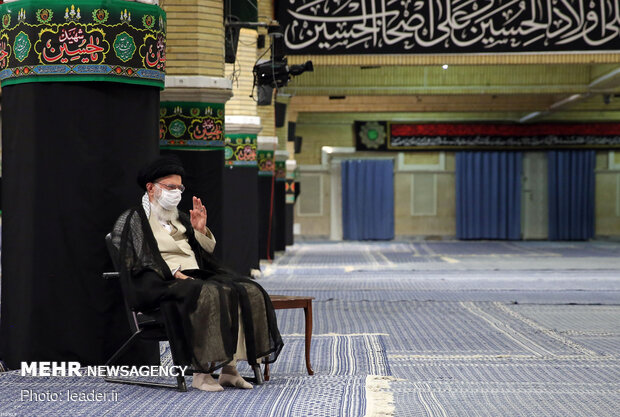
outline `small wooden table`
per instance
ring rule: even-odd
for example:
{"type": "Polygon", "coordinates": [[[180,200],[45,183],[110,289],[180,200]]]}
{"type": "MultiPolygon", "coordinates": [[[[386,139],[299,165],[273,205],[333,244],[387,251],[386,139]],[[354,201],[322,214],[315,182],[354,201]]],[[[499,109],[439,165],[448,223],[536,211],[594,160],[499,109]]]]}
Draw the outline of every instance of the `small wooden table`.
{"type": "MultiPolygon", "coordinates": [[[[270,296],[274,309],[284,309],[303,308],[305,316],[305,358],[307,371],[309,375],[314,375],[310,361],[310,353],[312,330],[312,301],[315,297],[303,296],[270,295],[270,296]]],[[[264,378],[267,382],[270,376],[269,371],[269,364],[265,364],[264,378]]]]}

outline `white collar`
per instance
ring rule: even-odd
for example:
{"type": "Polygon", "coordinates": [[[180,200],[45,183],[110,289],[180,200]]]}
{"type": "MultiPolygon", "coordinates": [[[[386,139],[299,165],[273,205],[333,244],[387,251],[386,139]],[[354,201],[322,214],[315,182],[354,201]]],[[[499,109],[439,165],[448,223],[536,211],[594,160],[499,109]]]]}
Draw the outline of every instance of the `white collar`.
{"type": "Polygon", "coordinates": [[[142,205],[146,215],[147,219],[151,218],[150,217],[151,209],[151,205],[150,200],[147,192],[146,191],[142,198],[142,205]]]}

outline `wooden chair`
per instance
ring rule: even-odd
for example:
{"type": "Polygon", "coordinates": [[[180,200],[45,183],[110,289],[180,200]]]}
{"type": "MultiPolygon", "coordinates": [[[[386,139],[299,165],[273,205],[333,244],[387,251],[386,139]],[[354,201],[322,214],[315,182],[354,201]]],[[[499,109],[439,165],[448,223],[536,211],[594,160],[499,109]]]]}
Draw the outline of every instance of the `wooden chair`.
{"type": "MultiPolygon", "coordinates": [[[[315,297],[300,296],[270,295],[270,296],[274,309],[284,309],[303,308],[305,316],[305,358],[307,371],[309,375],[314,375],[310,360],[310,352],[312,332],[312,301],[315,297]]],[[[267,381],[270,379],[269,364],[265,364],[264,375],[264,380],[267,381]]]]}

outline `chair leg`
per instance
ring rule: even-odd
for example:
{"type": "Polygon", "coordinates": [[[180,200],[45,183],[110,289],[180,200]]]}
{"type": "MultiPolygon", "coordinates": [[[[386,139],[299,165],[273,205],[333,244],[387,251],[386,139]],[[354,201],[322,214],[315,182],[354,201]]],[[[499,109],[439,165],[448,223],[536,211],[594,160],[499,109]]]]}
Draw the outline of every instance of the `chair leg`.
{"type": "Polygon", "coordinates": [[[181,392],[187,392],[186,380],[185,379],[184,375],[178,375],[177,378],[177,390],[181,392]]]}
{"type": "Polygon", "coordinates": [[[105,366],[110,366],[116,363],[116,360],[126,352],[136,341],[142,332],[141,330],[140,330],[135,333],[123,344],[119,350],[115,352],[111,358],[106,362],[105,366]]]}
{"type": "Polygon", "coordinates": [[[315,375],[310,362],[310,353],[312,333],[312,306],[311,300],[304,309],[305,317],[305,355],[306,365],[307,371],[309,375],[315,375]]]}
{"type": "Polygon", "coordinates": [[[257,386],[258,385],[262,385],[264,382],[263,375],[260,368],[260,365],[252,365],[254,373],[257,386]]]}
{"type": "Polygon", "coordinates": [[[270,372],[269,363],[265,363],[264,375],[264,379],[265,381],[269,381],[270,379],[270,372]]]}

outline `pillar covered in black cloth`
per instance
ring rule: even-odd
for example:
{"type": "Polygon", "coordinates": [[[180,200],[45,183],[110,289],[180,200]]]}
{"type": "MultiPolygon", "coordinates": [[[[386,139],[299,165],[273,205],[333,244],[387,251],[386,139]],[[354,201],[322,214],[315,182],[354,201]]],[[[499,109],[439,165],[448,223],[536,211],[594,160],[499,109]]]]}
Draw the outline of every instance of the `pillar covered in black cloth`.
{"type": "Polygon", "coordinates": [[[294,205],[296,201],[295,177],[296,177],[297,162],[294,160],[287,160],[286,165],[285,201],[286,203],[285,210],[285,242],[286,246],[293,245],[294,243],[294,205]]]}
{"type": "Polygon", "coordinates": [[[272,240],[275,251],[284,251],[286,248],[286,167],[286,160],[288,156],[288,151],[276,151],[275,173],[276,177],[275,182],[273,209],[274,235],[272,240]]]}
{"type": "MultiPolygon", "coordinates": [[[[128,336],[129,330],[117,281],[103,281],[102,272],[113,270],[103,240],[122,210],[139,203],[142,192],[135,181],[140,167],[158,154],[159,91],[164,87],[166,34],[165,13],[158,6],[114,0],[78,2],[69,9],[61,1],[23,1],[0,4],[0,58],[3,110],[2,276],[0,336],[0,356],[10,368],[18,368],[21,361],[80,361],[83,365],[103,364],[128,336]]],[[[148,363],[159,358],[156,345],[154,349],[124,363],[148,363]]]]}
{"type": "Polygon", "coordinates": [[[285,246],[289,246],[294,244],[294,229],[293,231],[294,223],[294,205],[290,204],[286,204],[285,209],[285,246]]]}
{"type": "Polygon", "coordinates": [[[273,247],[275,251],[284,251],[286,248],[286,215],[285,192],[285,181],[276,179],[274,192],[273,215],[274,231],[272,241],[273,247]]]}
{"type": "Polygon", "coordinates": [[[273,239],[274,231],[274,225],[271,210],[273,179],[271,176],[258,176],[258,198],[259,204],[258,208],[259,220],[259,233],[258,237],[259,259],[274,259],[274,244],[269,240],[273,239]]]}
{"type": "Polygon", "coordinates": [[[252,269],[260,269],[258,241],[259,228],[257,142],[257,133],[241,133],[260,130],[260,123],[251,124],[246,120],[255,121],[251,118],[226,115],[225,153],[224,186],[224,213],[223,217],[224,245],[222,256],[222,261],[238,273],[245,275],[250,275],[252,269]],[[246,123],[239,123],[240,119],[246,123]]]}
{"type": "Polygon", "coordinates": [[[223,236],[224,244],[222,256],[222,261],[237,272],[244,275],[249,275],[251,269],[259,269],[258,228],[259,211],[258,206],[258,167],[237,167],[227,166],[224,170],[224,209],[223,224],[224,232],[223,236]]]}
{"type": "Polygon", "coordinates": [[[139,203],[142,192],[135,181],[139,168],[158,154],[159,88],[113,83],[62,83],[28,83],[3,87],[3,156],[2,292],[0,334],[1,356],[10,368],[18,368],[21,361],[57,361],[76,360],[84,364],[101,364],[117,349],[128,334],[128,327],[118,283],[103,281],[102,272],[113,270],[103,240],[122,210],[139,203]]]}
{"type": "Polygon", "coordinates": [[[259,214],[258,225],[259,232],[258,237],[259,259],[274,259],[274,245],[275,231],[273,199],[273,195],[275,191],[275,149],[277,145],[278,137],[262,136],[258,136],[257,144],[258,174],[258,212],[259,214]]]}

